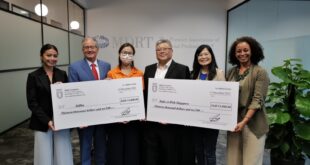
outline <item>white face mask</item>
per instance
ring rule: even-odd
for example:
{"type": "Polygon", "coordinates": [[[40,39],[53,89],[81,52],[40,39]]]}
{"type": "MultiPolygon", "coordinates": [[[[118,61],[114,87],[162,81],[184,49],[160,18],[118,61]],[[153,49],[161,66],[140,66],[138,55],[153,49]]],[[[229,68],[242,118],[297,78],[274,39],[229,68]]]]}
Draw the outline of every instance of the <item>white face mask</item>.
{"type": "Polygon", "coordinates": [[[120,54],[120,58],[122,62],[132,62],[133,60],[133,54],[122,54],[124,53],[120,54]]]}

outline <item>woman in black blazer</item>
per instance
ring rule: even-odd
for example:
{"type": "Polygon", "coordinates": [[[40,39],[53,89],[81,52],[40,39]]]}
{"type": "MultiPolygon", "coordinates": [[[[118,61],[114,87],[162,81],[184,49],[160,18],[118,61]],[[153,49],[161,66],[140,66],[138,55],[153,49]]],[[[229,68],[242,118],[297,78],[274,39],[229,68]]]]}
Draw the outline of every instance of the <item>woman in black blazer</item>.
{"type": "Polygon", "coordinates": [[[72,150],[71,146],[70,131],[69,129],[59,130],[55,130],[53,120],[53,112],[51,94],[50,85],[56,83],[64,83],[68,81],[66,72],[59,69],[55,67],[58,60],[58,51],[55,46],[50,44],[46,44],[41,48],[40,55],[42,66],[33,72],[29,73],[27,80],[27,100],[28,106],[32,113],[30,120],[30,129],[34,130],[34,165],[55,165],[53,164],[62,165],[73,165],[72,150]]]}

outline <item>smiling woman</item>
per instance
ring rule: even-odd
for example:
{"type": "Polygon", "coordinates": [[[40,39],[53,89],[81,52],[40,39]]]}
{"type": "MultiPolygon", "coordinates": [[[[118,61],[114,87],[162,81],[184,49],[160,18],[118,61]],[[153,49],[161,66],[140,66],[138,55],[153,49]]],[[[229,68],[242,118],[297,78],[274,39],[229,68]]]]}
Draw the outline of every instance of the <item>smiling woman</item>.
{"type": "Polygon", "coordinates": [[[42,54],[41,55],[41,61],[44,66],[44,67],[51,68],[55,66],[58,60],[58,51],[56,47],[54,47],[52,48],[47,50],[42,54]]]}
{"type": "Polygon", "coordinates": [[[55,67],[57,62],[58,56],[58,50],[55,45],[47,44],[43,45],[40,51],[40,56],[42,64],[42,67],[28,74],[26,89],[28,108],[30,109],[31,115],[29,127],[34,131],[34,165],[39,165],[43,164],[50,165],[54,164],[53,162],[60,165],[73,165],[70,131],[69,129],[55,130],[53,118],[53,109],[52,105],[51,92],[49,89],[51,84],[58,83],[64,83],[68,81],[66,72],[59,69],[55,67]]]}
{"type": "Polygon", "coordinates": [[[238,165],[243,164],[245,165],[262,164],[263,160],[264,145],[268,128],[267,118],[266,118],[264,101],[266,97],[269,83],[269,78],[266,70],[258,65],[259,62],[264,59],[263,49],[260,43],[255,40],[254,38],[245,36],[236,39],[233,43],[229,51],[229,61],[231,64],[236,66],[229,71],[227,78],[228,81],[239,82],[239,94],[238,117],[238,122],[233,131],[227,133],[227,165],[238,165]]]}
{"type": "MultiPolygon", "coordinates": [[[[193,70],[191,73],[191,79],[197,80],[218,81],[225,81],[224,74],[222,70],[218,68],[215,56],[212,49],[209,45],[200,45],[196,50],[194,57],[193,66],[193,70]]],[[[197,165],[206,165],[204,164],[212,165],[216,165],[216,147],[219,130],[204,128],[194,128],[195,148],[195,155],[197,159],[197,165]]],[[[209,119],[211,122],[219,119],[219,117],[215,115],[209,119]]],[[[214,104],[210,106],[215,106],[214,104]]],[[[220,105],[216,105],[217,107],[220,105]]]]}

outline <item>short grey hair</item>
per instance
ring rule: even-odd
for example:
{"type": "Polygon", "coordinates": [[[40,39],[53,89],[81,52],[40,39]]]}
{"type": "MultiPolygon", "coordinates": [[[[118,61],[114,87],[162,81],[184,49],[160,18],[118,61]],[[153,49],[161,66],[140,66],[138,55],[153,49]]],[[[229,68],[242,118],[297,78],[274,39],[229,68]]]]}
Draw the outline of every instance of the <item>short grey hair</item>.
{"type": "Polygon", "coordinates": [[[93,40],[95,43],[95,45],[98,49],[99,47],[98,43],[96,39],[97,38],[91,37],[85,37],[82,41],[82,45],[83,45],[85,41],[89,40],[93,40]]]}
{"type": "Polygon", "coordinates": [[[161,39],[156,42],[156,48],[159,44],[166,43],[172,48],[172,44],[170,40],[166,39],[161,39]]]}

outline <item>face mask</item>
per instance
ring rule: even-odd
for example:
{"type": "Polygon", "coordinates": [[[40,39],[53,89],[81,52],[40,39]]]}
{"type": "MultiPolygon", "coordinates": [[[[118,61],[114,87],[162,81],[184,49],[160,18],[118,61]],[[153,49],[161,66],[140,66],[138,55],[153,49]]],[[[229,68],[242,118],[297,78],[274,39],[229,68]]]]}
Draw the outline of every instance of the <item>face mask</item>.
{"type": "Polygon", "coordinates": [[[133,60],[133,55],[131,54],[121,54],[120,57],[121,61],[132,62],[133,60]]]}

